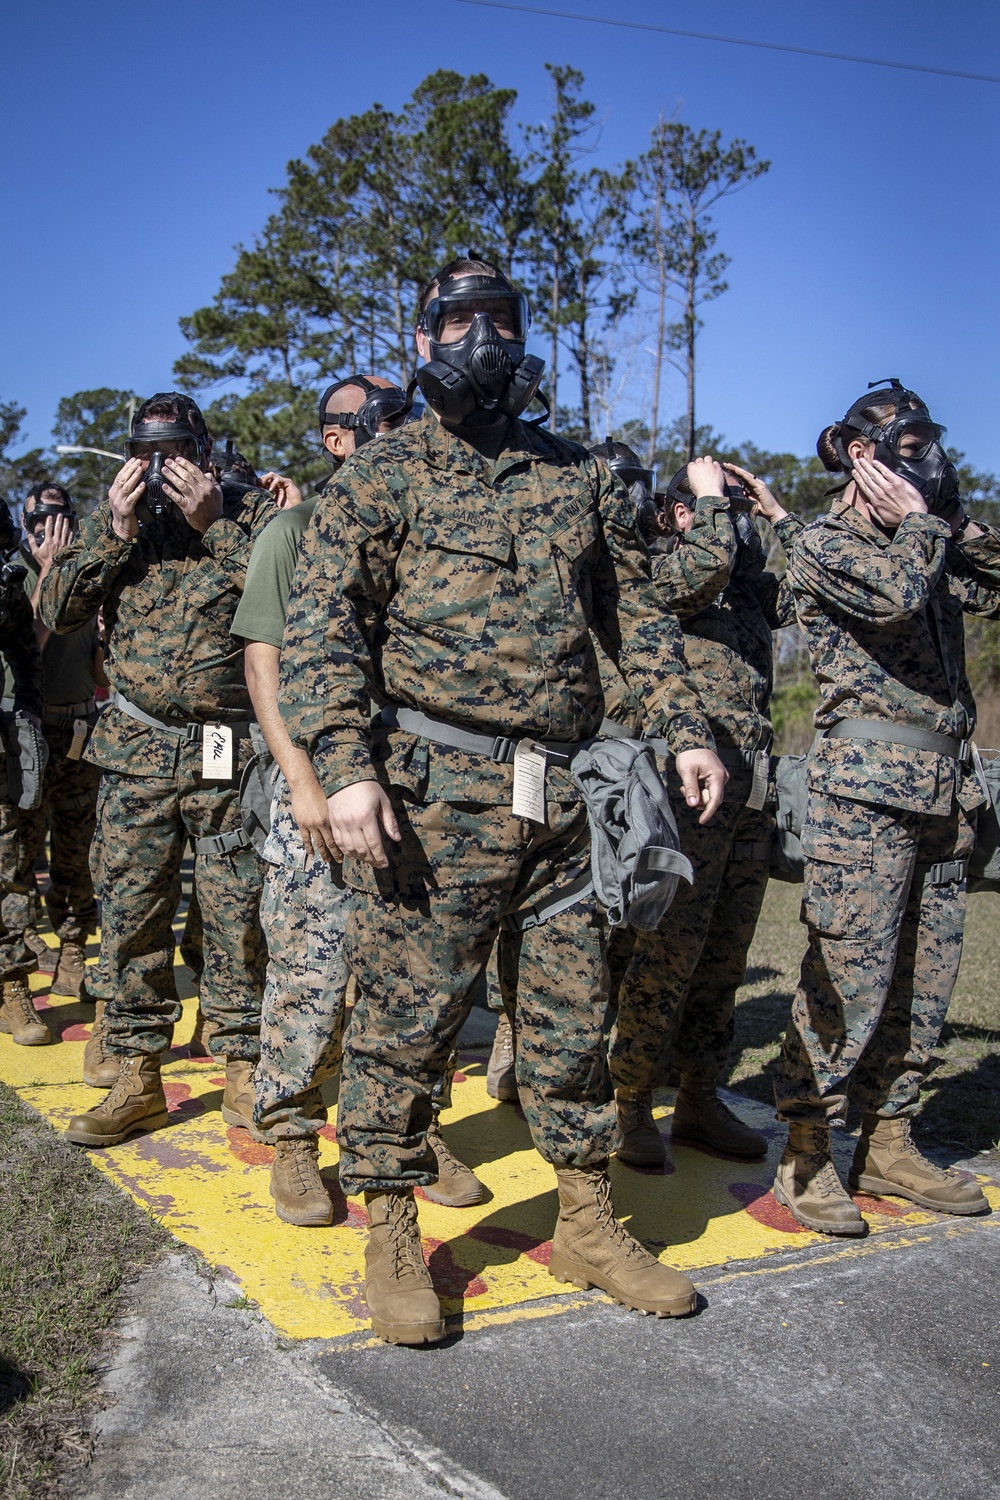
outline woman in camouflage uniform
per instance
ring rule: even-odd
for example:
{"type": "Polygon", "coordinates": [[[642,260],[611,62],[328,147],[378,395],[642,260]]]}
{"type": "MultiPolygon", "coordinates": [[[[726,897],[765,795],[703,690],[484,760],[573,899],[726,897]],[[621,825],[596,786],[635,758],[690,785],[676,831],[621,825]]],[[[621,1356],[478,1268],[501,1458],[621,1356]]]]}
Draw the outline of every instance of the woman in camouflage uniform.
{"type": "Polygon", "coordinates": [[[946,1213],[970,1214],[987,1207],[978,1185],[923,1158],[910,1136],[910,1124],[958,972],[963,936],[967,862],[975,840],[974,814],[983,799],[970,748],[976,712],[965,671],[963,612],[1000,616],[1000,532],[970,521],[958,500],[957,477],[940,443],[942,434],[921,399],[894,381],[890,390],[867,394],[819,438],[818,451],[826,467],[845,476],[830,511],[798,535],[787,573],[822,695],[809,767],[809,795],[802,841],[806,860],[803,913],[810,938],[776,1076],[778,1115],[789,1123],[789,1139],[773,1193],[805,1226],[832,1234],[864,1234],[865,1221],[841,1182],[830,1156],[830,1125],[844,1123],[849,1092],[864,1118],[848,1181],[852,1190],[901,1196],[946,1213]]]}

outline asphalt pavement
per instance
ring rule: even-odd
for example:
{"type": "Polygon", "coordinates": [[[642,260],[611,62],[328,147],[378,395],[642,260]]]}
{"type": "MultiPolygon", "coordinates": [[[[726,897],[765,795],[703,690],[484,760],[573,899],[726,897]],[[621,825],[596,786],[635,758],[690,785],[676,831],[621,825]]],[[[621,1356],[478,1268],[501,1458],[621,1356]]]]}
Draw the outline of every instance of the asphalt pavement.
{"type": "Polygon", "coordinates": [[[549,1315],[485,1323],[435,1349],[409,1350],[353,1340],[284,1342],[238,1297],[239,1288],[178,1254],[136,1285],[121,1348],[106,1378],[95,1463],[67,1492],[83,1500],[255,1500],[415,1500],[445,1495],[473,1500],[781,1500],[800,1493],[814,1500],[985,1500],[1000,1495],[997,1260],[999,1216],[902,1229],[891,1239],[816,1245],[750,1265],[729,1265],[699,1279],[702,1300],[695,1316],[678,1322],[641,1318],[594,1293],[550,1304],[549,1315]]]}

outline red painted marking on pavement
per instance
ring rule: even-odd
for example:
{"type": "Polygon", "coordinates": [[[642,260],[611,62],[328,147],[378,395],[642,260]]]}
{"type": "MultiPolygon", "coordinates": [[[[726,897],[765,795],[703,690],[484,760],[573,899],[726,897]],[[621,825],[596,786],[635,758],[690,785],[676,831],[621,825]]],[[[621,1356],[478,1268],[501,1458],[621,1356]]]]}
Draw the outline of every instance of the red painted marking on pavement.
{"type": "Polygon", "coordinates": [[[551,1241],[539,1241],[537,1237],[508,1227],[484,1224],[472,1226],[465,1232],[469,1237],[490,1245],[516,1250],[540,1265],[548,1267],[551,1257],[551,1241]]]}
{"type": "Polygon", "coordinates": [[[80,1023],[73,1023],[60,1029],[60,1040],[67,1042],[84,1042],[90,1039],[91,1031],[90,1027],[80,1023]]]}
{"type": "Polygon", "coordinates": [[[431,1253],[425,1257],[435,1290],[439,1295],[454,1298],[487,1295],[488,1286],[477,1273],[455,1262],[453,1249],[450,1243],[427,1237],[421,1239],[422,1246],[429,1248],[431,1253]]]}
{"type": "Polygon", "coordinates": [[[227,1127],[227,1136],[230,1152],[243,1164],[251,1166],[270,1166],[274,1158],[274,1148],[262,1142],[255,1141],[248,1132],[238,1127],[227,1127]]]}
{"type": "Polygon", "coordinates": [[[328,1123],[318,1129],[318,1135],[336,1145],[337,1139],[335,1125],[328,1123]]]}
{"type": "Polygon", "coordinates": [[[865,1214],[886,1215],[896,1217],[905,1217],[910,1210],[886,1199],[873,1197],[865,1194],[852,1193],[851,1197],[861,1212],[865,1214]]]}
{"type": "Polygon", "coordinates": [[[776,1201],[771,1191],[758,1183],[733,1183],[728,1186],[729,1192],[743,1205],[745,1210],[756,1222],[782,1233],[795,1234],[807,1232],[805,1227],[796,1220],[790,1211],[776,1201]]]}

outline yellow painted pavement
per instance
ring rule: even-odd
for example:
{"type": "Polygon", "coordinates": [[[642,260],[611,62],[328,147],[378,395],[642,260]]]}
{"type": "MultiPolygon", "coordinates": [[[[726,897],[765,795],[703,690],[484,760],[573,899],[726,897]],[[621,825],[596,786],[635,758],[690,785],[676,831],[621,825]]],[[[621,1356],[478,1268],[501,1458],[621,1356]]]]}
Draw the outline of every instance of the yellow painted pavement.
{"type": "MultiPolygon", "coordinates": [[[[113,1150],[89,1152],[96,1166],[214,1266],[224,1268],[278,1330],[297,1339],[369,1334],[361,1294],[366,1219],[362,1199],[345,1200],[336,1178],[335,1106],[320,1139],[321,1168],[336,1208],[333,1227],[309,1230],[282,1224],[275,1216],[267,1187],[272,1150],[224,1124],[219,1111],[224,1081],[222,1064],[186,1055],[197,1003],[189,998],[163,1073],[171,1117],[169,1128],[130,1139],[113,1150]]],[[[580,1292],[560,1288],[546,1270],[556,1203],[553,1171],[535,1154],[521,1112],[488,1099],[485,1088],[486,1052],[465,1051],[444,1125],[449,1144],[477,1173],[489,1190],[486,1203],[470,1209],[447,1209],[424,1199],[419,1210],[425,1253],[448,1316],[464,1315],[466,1328],[505,1318],[548,1315],[580,1305],[580,1292]]],[[[665,1172],[638,1172],[613,1162],[615,1204],[631,1230],[671,1263],[693,1273],[739,1261],[765,1263],[767,1257],[829,1241],[800,1227],[769,1193],[777,1140],[767,1162],[747,1163],[671,1143],[665,1172]]],[[[49,995],[47,976],[32,977],[35,999],[61,1044],[42,1048],[16,1047],[9,1036],[0,1035],[0,1077],[57,1128],[100,1098],[79,1081],[92,1008],[49,995]]],[[[874,1237],[867,1246],[897,1244],[898,1230],[936,1224],[941,1217],[896,1200],[860,1200],[874,1237]]],[[[742,1111],[756,1126],[777,1135],[770,1110],[750,1102],[742,1111]]],[[[656,1113],[665,1120],[671,1111],[666,1091],[656,1113]]],[[[985,1185],[994,1208],[1000,1207],[1000,1189],[985,1185]]]]}

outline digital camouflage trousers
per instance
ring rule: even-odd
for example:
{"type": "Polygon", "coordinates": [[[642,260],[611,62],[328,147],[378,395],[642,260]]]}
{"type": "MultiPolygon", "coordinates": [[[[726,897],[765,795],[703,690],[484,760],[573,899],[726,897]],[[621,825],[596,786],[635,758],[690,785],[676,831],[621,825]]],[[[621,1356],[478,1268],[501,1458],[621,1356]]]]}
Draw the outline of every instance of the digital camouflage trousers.
{"type": "Polygon", "coordinates": [[[285,799],[277,796],[271,833],[264,851],[267,862],[260,912],[269,955],[261,1021],[260,1059],[255,1070],[255,1122],[268,1141],[314,1134],[327,1119],[319,1088],[339,1068],[349,974],[345,954],[347,921],[356,896],[340,882],[340,870],[321,859],[308,862],[285,799]]]}
{"type": "MultiPolygon", "coordinates": [[[[157,1053],[168,1047],[181,1010],[174,975],[174,920],[181,894],[181,863],[187,840],[234,831],[239,825],[238,785],[200,779],[201,746],[184,747],[174,777],[139,777],[105,771],[98,804],[102,914],[102,968],[113,993],[106,1012],[109,1045],[112,1051],[157,1053]]],[[[195,873],[204,919],[204,968],[200,988],[200,1007],[215,1026],[209,1045],[214,1056],[256,1060],[267,953],[258,915],[264,868],[251,846],[229,853],[195,855],[195,873]]]]}
{"type": "Polygon", "coordinates": [[[698,825],[697,810],[687,808],[673,773],[666,778],[676,816],[681,848],[693,863],[694,885],[681,881],[674,900],[655,932],[614,929],[609,941],[612,1004],[617,996],[617,1015],[609,1047],[610,1070],[616,1086],[650,1091],[663,1083],[670,1065],[713,1085],[727,1067],[733,1039],[736,994],[745,977],[746,963],[767,885],[774,810],[750,810],[744,805],[752,783],[748,771],[732,772],[725,801],[709,825],[698,825]]]}
{"type": "Polygon", "coordinates": [[[30,922],[29,887],[25,882],[19,856],[20,852],[19,813],[17,808],[6,799],[6,775],[0,756],[0,984],[25,976],[34,966],[34,956],[24,941],[24,933],[30,922]]]}
{"type": "MultiPolygon", "coordinates": [[[[573,882],[590,867],[589,826],[582,805],[550,805],[548,827],[515,818],[506,807],[473,803],[415,803],[393,794],[403,836],[401,845],[391,846],[389,871],[378,871],[348,860],[344,874],[361,892],[348,927],[348,961],[358,980],[359,997],[345,1041],[338,1123],[342,1184],[349,1195],[367,1188],[425,1185],[436,1179],[435,1160],[426,1140],[433,1088],[442,1076],[505,915],[573,882]]],[[[583,1165],[605,1159],[613,1146],[615,1119],[603,1056],[607,990],[600,916],[596,902],[589,898],[520,935],[509,946],[516,979],[517,1074],[521,1101],[538,1151],[554,1165],[583,1165]]]]}
{"type": "Polygon", "coordinates": [[[843,1122],[849,1095],[863,1111],[889,1117],[916,1112],[920,1087],[937,1044],[959,968],[963,938],[966,886],[964,875],[951,862],[966,860],[974,847],[974,825],[957,803],[948,817],[884,808],[841,797],[810,793],[802,842],[806,860],[802,915],[808,929],[808,945],[775,1078],[776,1101],[781,1119],[811,1122],[843,1122]]]}
{"type": "Polygon", "coordinates": [[[97,927],[95,890],[90,867],[90,853],[95,834],[97,797],[101,773],[97,767],[85,761],[68,759],[66,753],[72,736],[68,730],[45,728],[50,753],[44,774],[42,803],[36,810],[21,812],[21,866],[23,879],[30,892],[34,890],[34,871],[49,834],[49,888],[44,902],[51,926],[61,942],[84,944],[97,927]]]}

